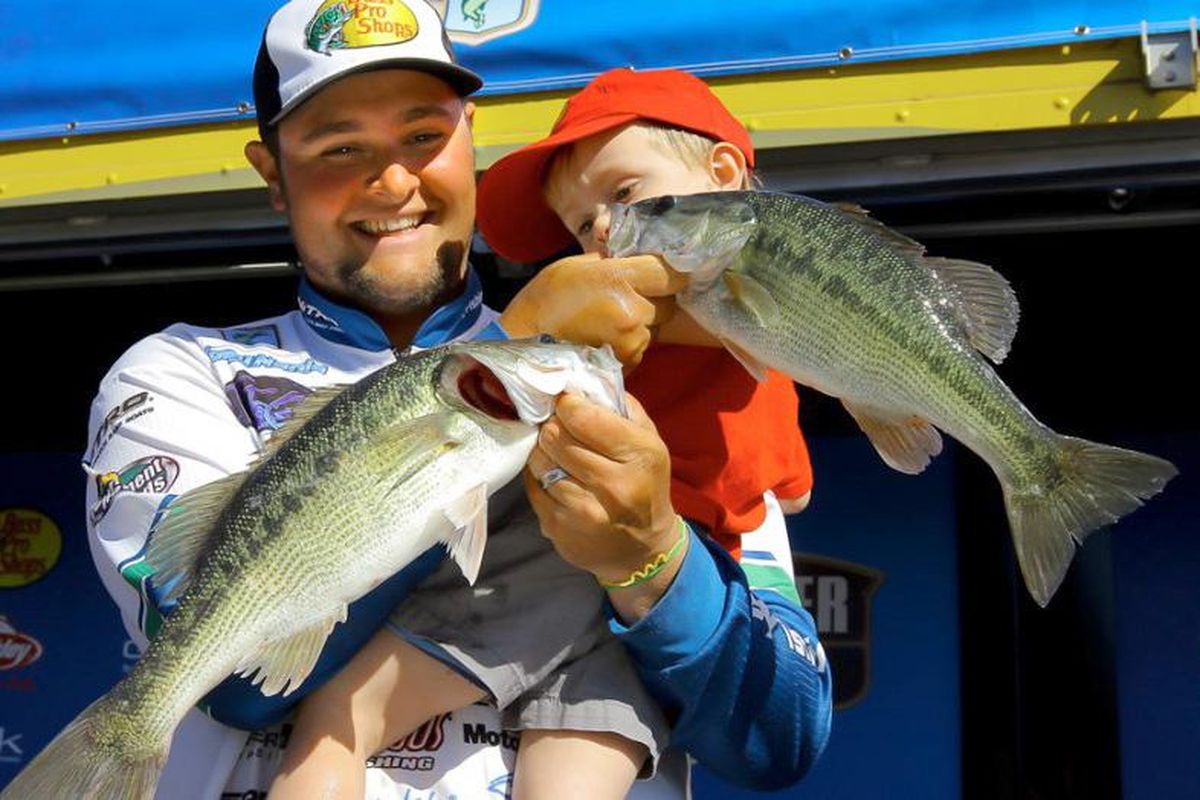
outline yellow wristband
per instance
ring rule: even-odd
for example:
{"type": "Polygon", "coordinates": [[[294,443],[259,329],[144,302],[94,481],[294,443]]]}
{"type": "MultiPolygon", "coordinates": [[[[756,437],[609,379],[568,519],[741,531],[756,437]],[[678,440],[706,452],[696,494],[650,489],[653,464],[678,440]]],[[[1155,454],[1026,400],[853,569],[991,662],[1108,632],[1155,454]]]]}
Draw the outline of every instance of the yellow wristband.
{"type": "Polygon", "coordinates": [[[643,567],[632,572],[625,580],[615,583],[599,582],[604,589],[618,589],[629,588],[647,582],[658,574],[679,555],[687,541],[688,535],[688,528],[682,517],[676,514],[679,530],[679,538],[666,553],[661,553],[643,567]]]}

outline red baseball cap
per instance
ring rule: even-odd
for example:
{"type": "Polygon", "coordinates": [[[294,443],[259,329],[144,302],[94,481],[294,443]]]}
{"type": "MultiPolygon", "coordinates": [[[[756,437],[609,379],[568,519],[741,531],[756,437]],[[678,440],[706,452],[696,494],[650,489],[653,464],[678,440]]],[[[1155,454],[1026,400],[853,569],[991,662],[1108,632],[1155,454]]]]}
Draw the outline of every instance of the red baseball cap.
{"type": "Polygon", "coordinates": [[[717,141],[729,141],[744,153],[749,168],[754,166],[754,152],[749,133],[700,79],[685,72],[671,69],[638,71],[620,67],[601,74],[568,101],[548,136],[503,157],[485,171],[477,192],[477,226],[494,251],[511,262],[528,263],[540,261],[566,249],[575,239],[545,202],[542,185],[548,163],[559,148],[589,136],[641,120],[687,130],[717,141]]]}

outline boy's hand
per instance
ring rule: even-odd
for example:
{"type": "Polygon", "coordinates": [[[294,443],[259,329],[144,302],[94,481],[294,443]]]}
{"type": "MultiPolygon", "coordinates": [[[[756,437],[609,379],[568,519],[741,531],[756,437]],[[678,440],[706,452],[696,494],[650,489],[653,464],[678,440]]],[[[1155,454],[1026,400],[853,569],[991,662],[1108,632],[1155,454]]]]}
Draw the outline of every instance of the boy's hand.
{"type": "Polygon", "coordinates": [[[547,334],[566,341],[597,346],[607,343],[627,368],[639,363],[658,326],[670,319],[676,310],[672,294],[687,286],[687,278],[669,269],[655,255],[608,259],[595,254],[585,254],[560,260],[542,269],[513,299],[500,317],[500,324],[510,336],[517,338],[547,334]]]}
{"type": "MultiPolygon", "coordinates": [[[[543,531],[566,562],[591,573],[602,583],[619,583],[671,548],[681,534],[670,497],[670,459],[665,445],[637,400],[628,396],[629,420],[573,394],[558,399],[555,415],[543,424],[524,476],[526,489],[543,531]],[[568,477],[543,488],[539,478],[556,466],[566,471],[568,477]]],[[[608,591],[610,600],[622,618],[631,623],[649,611],[670,585],[684,558],[682,551],[655,578],[632,587],[608,591]]]]}

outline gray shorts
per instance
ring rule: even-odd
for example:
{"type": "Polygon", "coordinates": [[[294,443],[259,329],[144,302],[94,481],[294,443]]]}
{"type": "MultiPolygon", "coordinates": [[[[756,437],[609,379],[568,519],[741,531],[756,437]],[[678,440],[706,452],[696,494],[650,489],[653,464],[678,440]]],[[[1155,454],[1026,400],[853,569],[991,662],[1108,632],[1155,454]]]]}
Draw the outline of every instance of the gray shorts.
{"type": "Polygon", "coordinates": [[[614,732],[646,746],[655,761],[667,744],[669,729],[661,710],[645,689],[624,648],[610,631],[603,612],[604,594],[592,576],[563,562],[543,535],[518,479],[489,500],[489,536],[479,579],[473,587],[467,584],[457,566],[449,559],[394,610],[387,624],[393,631],[438,657],[448,656],[491,693],[506,728],[599,731],[614,732]]]}

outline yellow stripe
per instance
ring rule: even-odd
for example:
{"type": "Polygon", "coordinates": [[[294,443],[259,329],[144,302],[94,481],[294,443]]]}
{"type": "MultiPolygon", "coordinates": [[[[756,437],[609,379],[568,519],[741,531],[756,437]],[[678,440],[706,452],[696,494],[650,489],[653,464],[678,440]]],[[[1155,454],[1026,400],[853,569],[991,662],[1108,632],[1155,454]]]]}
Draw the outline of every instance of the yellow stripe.
{"type": "MultiPolygon", "coordinates": [[[[724,78],[712,81],[717,94],[750,127],[759,148],[971,132],[993,132],[1138,122],[1200,116],[1200,93],[1194,90],[1151,92],[1145,87],[1139,40],[1129,38],[980,54],[724,78]]],[[[0,206],[240,188],[257,185],[258,179],[245,165],[241,147],[256,134],[253,124],[233,123],[184,129],[0,144],[0,206]]],[[[475,129],[480,169],[510,150],[544,134],[552,124],[568,91],[543,94],[480,99],[475,129]]]]}

